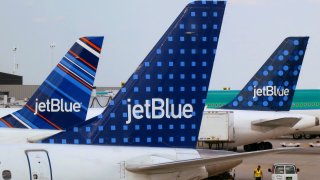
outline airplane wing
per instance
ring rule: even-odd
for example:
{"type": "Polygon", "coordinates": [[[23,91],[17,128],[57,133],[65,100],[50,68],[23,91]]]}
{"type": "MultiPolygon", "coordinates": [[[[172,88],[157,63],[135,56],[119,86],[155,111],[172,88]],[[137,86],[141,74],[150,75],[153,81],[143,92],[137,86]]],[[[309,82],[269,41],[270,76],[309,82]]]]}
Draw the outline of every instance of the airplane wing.
{"type": "Polygon", "coordinates": [[[155,164],[138,162],[140,163],[134,163],[126,162],[126,170],[127,170],[134,173],[143,174],[151,174],[164,173],[175,172],[181,170],[189,169],[192,168],[196,168],[208,165],[211,165],[224,162],[240,160],[251,157],[260,155],[273,154],[300,149],[301,148],[281,148],[277,149],[267,150],[253,152],[237,153],[225,155],[221,155],[207,158],[200,158],[187,160],[175,161],[164,163],[155,164]]]}
{"type": "Polygon", "coordinates": [[[251,124],[256,126],[273,127],[277,127],[281,126],[282,127],[292,127],[298,123],[302,118],[300,117],[283,117],[285,118],[271,119],[264,119],[253,121],[252,120],[251,124]]]}

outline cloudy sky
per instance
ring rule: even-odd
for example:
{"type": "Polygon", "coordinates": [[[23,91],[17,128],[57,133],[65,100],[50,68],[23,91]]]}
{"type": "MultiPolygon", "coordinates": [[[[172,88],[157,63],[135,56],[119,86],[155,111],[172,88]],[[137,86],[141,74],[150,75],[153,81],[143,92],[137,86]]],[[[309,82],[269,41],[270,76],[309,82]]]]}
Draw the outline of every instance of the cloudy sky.
{"type": "MultiPolygon", "coordinates": [[[[16,58],[19,67],[17,74],[24,76],[24,84],[40,84],[52,70],[51,63],[56,64],[79,36],[101,35],[106,37],[95,83],[96,86],[119,86],[121,81],[125,81],[132,73],[184,7],[191,0],[128,0],[116,1],[106,0],[76,1],[54,0],[3,0],[0,7],[0,72],[12,73],[13,67],[13,47],[17,47],[16,58]],[[55,43],[52,62],[50,44],[55,43]]],[[[318,72],[320,64],[320,0],[229,0],[227,5],[210,86],[210,89],[220,89],[226,86],[236,89],[242,88],[282,41],[286,36],[310,36],[309,43],[299,81],[298,88],[320,88],[320,76],[318,72]]]]}

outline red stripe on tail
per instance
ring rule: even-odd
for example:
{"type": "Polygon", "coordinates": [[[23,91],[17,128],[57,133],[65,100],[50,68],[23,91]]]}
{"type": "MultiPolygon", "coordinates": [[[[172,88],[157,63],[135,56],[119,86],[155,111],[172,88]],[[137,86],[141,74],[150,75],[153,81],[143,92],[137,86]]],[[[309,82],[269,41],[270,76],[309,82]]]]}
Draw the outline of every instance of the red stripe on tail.
{"type": "MultiPolygon", "coordinates": [[[[51,125],[57,129],[60,130],[62,130],[62,128],[61,128],[52,122],[48,119],[46,118],[42,115],[38,113],[37,114],[37,115],[46,121],[51,125]]],[[[26,107],[34,113],[35,113],[35,110],[26,104],[25,105],[26,107]]]]}

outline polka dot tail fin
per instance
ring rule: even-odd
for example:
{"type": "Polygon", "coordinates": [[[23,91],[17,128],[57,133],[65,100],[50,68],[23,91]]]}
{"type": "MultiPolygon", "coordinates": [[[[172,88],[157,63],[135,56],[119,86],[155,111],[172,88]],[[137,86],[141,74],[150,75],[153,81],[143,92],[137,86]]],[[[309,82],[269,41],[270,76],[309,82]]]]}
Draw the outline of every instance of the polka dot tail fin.
{"type": "Polygon", "coordinates": [[[302,65],[309,37],[287,37],[280,45],[256,73],[253,77],[244,87],[236,97],[228,104],[222,107],[222,109],[251,110],[272,111],[289,111],[291,107],[292,102],[298,79],[302,65]]]}
{"type": "Polygon", "coordinates": [[[195,148],[198,136],[212,70],[226,3],[222,1],[198,1],[189,3],[138,67],[101,115],[82,123],[75,127],[42,141],[50,143],[85,144],[106,145],[162,147],[184,147],[195,148]]]}

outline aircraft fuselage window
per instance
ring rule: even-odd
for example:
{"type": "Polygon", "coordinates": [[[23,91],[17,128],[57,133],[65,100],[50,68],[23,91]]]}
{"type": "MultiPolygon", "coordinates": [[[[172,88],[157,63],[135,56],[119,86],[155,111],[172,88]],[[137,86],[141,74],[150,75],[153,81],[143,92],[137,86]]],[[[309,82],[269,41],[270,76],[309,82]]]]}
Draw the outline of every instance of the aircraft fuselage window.
{"type": "Polygon", "coordinates": [[[11,180],[12,176],[10,171],[9,170],[5,170],[2,172],[2,176],[3,180],[11,180]]]}

